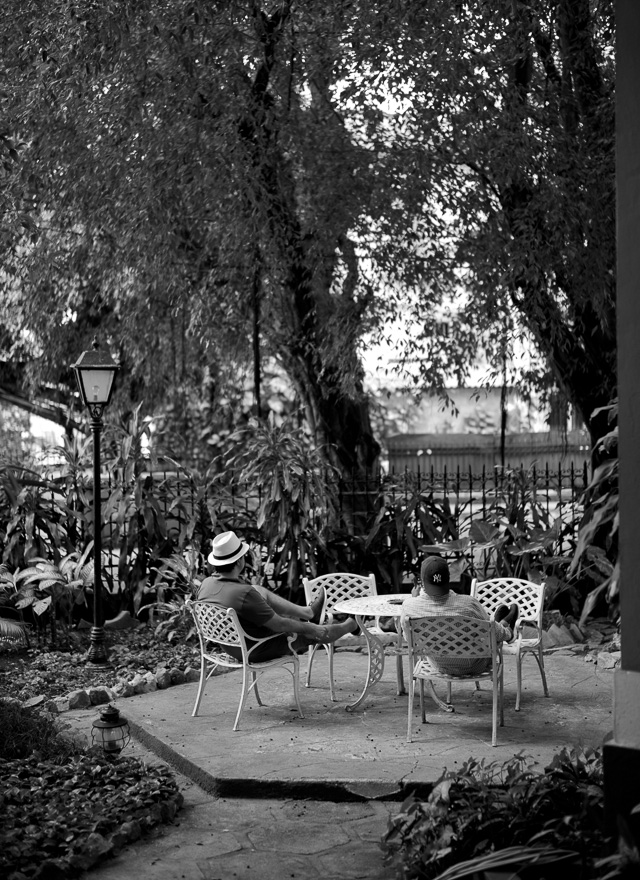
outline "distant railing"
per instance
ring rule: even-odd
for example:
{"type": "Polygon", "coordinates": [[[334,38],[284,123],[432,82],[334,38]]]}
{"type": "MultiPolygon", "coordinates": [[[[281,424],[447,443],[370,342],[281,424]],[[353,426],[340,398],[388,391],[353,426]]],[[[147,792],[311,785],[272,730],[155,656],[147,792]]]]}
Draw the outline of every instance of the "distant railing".
{"type": "MultiPolygon", "coordinates": [[[[340,529],[349,536],[365,537],[383,504],[388,510],[408,510],[416,496],[428,497],[433,505],[446,506],[450,524],[449,536],[468,537],[471,521],[488,519],[498,503],[532,503],[544,512],[549,523],[561,516],[563,523],[575,526],[582,512],[584,491],[589,481],[589,468],[585,462],[581,467],[535,467],[515,469],[484,468],[478,473],[461,469],[439,473],[433,470],[384,474],[366,477],[340,479],[335,487],[340,529]]],[[[236,485],[225,486],[222,496],[220,487],[197,494],[187,473],[179,470],[153,470],[153,497],[167,524],[169,535],[176,543],[185,519],[194,516],[196,505],[215,504],[218,514],[215,532],[232,527],[245,535],[253,526],[261,497],[259,491],[236,485]],[[179,510],[175,503],[180,498],[179,510]]],[[[116,521],[114,517],[105,522],[103,528],[104,554],[113,553],[107,566],[116,574],[118,561],[116,521]]],[[[408,515],[408,523],[418,543],[430,544],[434,539],[417,512],[408,515]]],[[[561,556],[576,536],[565,530],[552,551],[561,556]]],[[[468,564],[480,568],[484,557],[477,552],[471,540],[468,564]]],[[[203,553],[213,536],[213,533],[198,533],[198,543],[203,553]]],[[[114,487],[109,473],[102,488],[103,503],[114,487]]],[[[400,535],[400,550],[404,558],[410,554],[400,535]]],[[[128,527],[120,525],[121,542],[128,527]]]]}

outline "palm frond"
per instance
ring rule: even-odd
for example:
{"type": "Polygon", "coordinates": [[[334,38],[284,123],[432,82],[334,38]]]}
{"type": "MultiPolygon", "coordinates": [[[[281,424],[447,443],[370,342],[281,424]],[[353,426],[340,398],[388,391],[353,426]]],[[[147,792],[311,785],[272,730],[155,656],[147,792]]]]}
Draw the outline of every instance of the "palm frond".
{"type": "Polygon", "coordinates": [[[578,858],[578,854],[571,850],[549,847],[533,847],[524,845],[504,848],[493,852],[484,854],[457,864],[438,874],[435,880],[463,880],[484,872],[494,871],[501,868],[519,866],[546,865],[578,858]]]}
{"type": "Polygon", "coordinates": [[[20,645],[28,646],[28,638],[25,629],[25,624],[0,617],[0,642],[7,642],[20,645]]]}

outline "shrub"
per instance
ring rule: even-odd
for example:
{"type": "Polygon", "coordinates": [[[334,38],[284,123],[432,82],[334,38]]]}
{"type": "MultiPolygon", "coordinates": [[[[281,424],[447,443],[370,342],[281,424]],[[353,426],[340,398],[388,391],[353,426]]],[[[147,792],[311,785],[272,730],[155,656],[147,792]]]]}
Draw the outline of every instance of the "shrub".
{"type": "Polygon", "coordinates": [[[48,713],[28,708],[17,702],[10,700],[0,700],[0,760],[7,761],[26,758],[36,752],[43,760],[54,759],[66,759],[79,752],[79,747],[61,735],[59,727],[54,717],[48,713]]]}
{"type": "Polygon", "coordinates": [[[534,863],[547,865],[541,873],[526,873],[527,877],[551,876],[549,865],[564,866],[563,870],[577,880],[624,876],[625,862],[637,871],[639,865],[637,848],[629,847],[624,855],[614,855],[615,844],[605,827],[602,758],[600,752],[562,749],[543,773],[537,772],[520,754],[503,765],[468,760],[459,771],[445,771],[426,800],[413,795],[406,799],[399,812],[389,820],[389,827],[382,844],[386,862],[394,866],[402,880],[425,880],[486,877],[485,871],[509,865],[517,877],[519,868],[534,863]]]}

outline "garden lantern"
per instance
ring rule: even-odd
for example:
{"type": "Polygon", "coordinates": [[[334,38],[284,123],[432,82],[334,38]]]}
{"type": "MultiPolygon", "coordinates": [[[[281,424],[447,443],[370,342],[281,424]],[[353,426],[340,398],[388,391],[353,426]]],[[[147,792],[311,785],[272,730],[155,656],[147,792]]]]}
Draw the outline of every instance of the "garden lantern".
{"type": "Polygon", "coordinates": [[[94,505],[94,581],[93,604],[93,625],[91,630],[89,651],[87,657],[87,665],[102,668],[108,665],[108,655],[105,639],[102,600],[101,560],[102,553],[101,540],[101,485],[100,462],[100,437],[102,426],[102,415],[111,398],[115,374],[119,367],[108,352],[99,351],[97,337],[93,341],[93,350],[83,352],[77,362],[71,366],[75,371],[83,402],[89,410],[91,417],[91,427],[93,435],[93,483],[94,505]]]}
{"type": "Polygon", "coordinates": [[[117,757],[130,740],[130,731],[127,719],[119,714],[119,710],[114,706],[110,704],[101,710],[98,718],[92,724],[92,744],[100,747],[108,757],[117,757]]]}

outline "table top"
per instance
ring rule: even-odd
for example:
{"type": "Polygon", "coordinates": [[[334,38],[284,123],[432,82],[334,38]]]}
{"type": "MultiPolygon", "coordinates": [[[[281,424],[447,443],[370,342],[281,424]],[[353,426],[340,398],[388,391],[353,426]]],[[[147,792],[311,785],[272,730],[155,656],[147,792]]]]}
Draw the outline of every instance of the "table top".
{"type": "Polygon", "coordinates": [[[341,614],[348,614],[358,616],[385,617],[400,617],[402,610],[402,603],[411,596],[411,593],[383,595],[343,599],[337,602],[333,607],[332,611],[341,614]]]}

